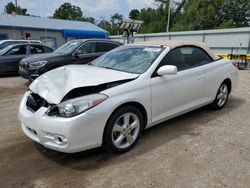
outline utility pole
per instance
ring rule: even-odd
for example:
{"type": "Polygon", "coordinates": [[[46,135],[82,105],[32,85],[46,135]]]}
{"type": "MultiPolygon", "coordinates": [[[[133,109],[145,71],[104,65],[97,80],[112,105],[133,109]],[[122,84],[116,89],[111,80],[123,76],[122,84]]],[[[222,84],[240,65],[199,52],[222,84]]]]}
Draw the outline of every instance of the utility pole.
{"type": "Polygon", "coordinates": [[[15,14],[17,14],[17,0],[15,0],[15,14]]]}
{"type": "Polygon", "coordinates": [[[167,23],[166,32],[169,32],[170,18],[171,13],[170,15],[171,12],[171,0],[169,0],[168,14],[168,15],[167,23]]]}
{"type": "Polygon", "coordinates": [[[15,0],[15,7],[17,10],[17,0],[15,0]]]}

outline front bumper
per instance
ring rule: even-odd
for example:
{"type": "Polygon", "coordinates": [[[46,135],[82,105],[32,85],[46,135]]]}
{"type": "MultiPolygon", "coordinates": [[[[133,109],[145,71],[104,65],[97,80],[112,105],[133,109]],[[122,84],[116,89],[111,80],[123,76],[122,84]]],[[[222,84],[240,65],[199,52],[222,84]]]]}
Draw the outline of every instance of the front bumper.
{"type": "Polygon", "coordinates": [[[18,72],[20,76],[24,79],[26,79],[30,81],[32,81],[44,73],[46,71],[34,69],[24,69],[23,67],[19,66],[19,70],[18,72]]]}
{"type": "Polygon", "coordinates": [[[107,118],[105,113],[101,114],[91,115],[84,113],[78,115],[74,117],[69,118],[51,117],[46,115],[47,108],[42,107],[34,113],[27,109],[26,105],[27,97],[30,94],[27,91],[21,102],[19,109],[19,118],[22,124],[22,129],[25,134],[30,138],[35,141],[41,144],[45,147],[62,152],[68,153],[72,153],[81,151],[101,146],[102,144],[102,138],[105,125],[107,118]]]}

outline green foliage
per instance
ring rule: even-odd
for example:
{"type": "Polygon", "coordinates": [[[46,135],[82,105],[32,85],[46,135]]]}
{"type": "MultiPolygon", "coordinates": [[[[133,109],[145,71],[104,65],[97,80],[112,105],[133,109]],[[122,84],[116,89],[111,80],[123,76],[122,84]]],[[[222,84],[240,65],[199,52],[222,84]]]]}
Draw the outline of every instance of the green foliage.
{"type": "Polygon", "coordinates": [[[129,18],[134,20],[138,20],[139,14],[140,16],[140,11],[136,9],[132,9],[134,10],[131,10],[129,14],[129,18]]]}
{"type": "MultiPolygon", "coordinates": [[[[170,31],[202,30],[207,29],[225,28],[240,27],[248,27],[250,23],[250,0],[215,0],[217,1],[209,0],[171,0],[171,7],[170,31]]],[[[150,8],[138,10],[132,10],[129,14],[130,19],[138,19],[144,21],[142,28],[140,29],[140,33],[162,32],[166,32],[166,22],[168,15],[169,0],[155,0],[156,3],[158,3],[158,7],[154,9],[150,8]]]]}
{"type": "Polygon", "coordinates": [[[11,2],[10,2],[5,6],[4,11],[4,12],[8,14],[12,14],[12,12],[16,12],[17,15],[30,15],[28,14],[27,13],[27,9],[23,8],[22,8],[19,6],[18,5],[16,9],[15,5],[11,2]]]}
{"type": "Polygon", "coordinates": [[[110,21],[107,20],[103,18],[98,24],[97,26],[98,26],[109,32],[110,35],[114,35],[121,34],[122,32],[122,31],[119,27],[119,26],[123,19],[123,15],[118,13],[116,13],[112,15],[111,14],[110,21]]]}
{"type": "Polygon", "coordinates": [[[110,33],[111,26],[110,22],[106,21],[108,20],[102,19],[98,24],[98,26],[104,29],[105,30],[109,31],[110,33]]]}
{"type": "Polygon", "coordinates": [[[81,8],[74,5],[71,5],[71,3],[66,3],[62,4],[58,9],[56,9],[52,17],[53,18],[57,19],[72,20],[78,20],[82,21],[83,19],[83,14],[81,8]]]}
{"type": "Polygon", "coordinates": [[[216,24],[217,20],[216,17],[216,13],[220,10],[218,9],[222,6],[223,0],[212,1],[210,0],[189,0],[184,6],[184,11],[177,16],[179,17],[175,19],[174,22],[172,30],[174,31],[177,30],[199,30],[213,28],[216,24]]]}
{"type": "Polygon", "coordinates": [[[89,22],[93,24],[96,24],[96,22],[95,18],[91,17],[85,17],[87,18],[83,18],[83,21],[89,22]]]}
{"type": "Polygon", "coordinates": [[[188,0],[184,6],[183,10],[177,16],[173,21],[174,22],[173,26],[171,30],[174,31],[195,30],[212,29],[221,28],[244,27],[249,27],[250,18],[249,13],[250,15],[250,0],[218,0],[214,1],[208,0],[188,0]]]}
{"type": "Polygon", "coordinates": [[[122,21],[123,19],[123,15],[118,13],[113,14],[115,15],[111,15],[111,21],[116,21],[114,20],[122,21]]]}
{"type": "Polygon", "coordinates": [[[225,1],[219,13],[220,13],[221,19],[222,21],[219,27],[222,28],[226,26],[227,28],[230,27],[247,27],[249,26],[250,18],[250,0],[228,0],[226,1],[225,1]]]}
{"type": "Polygon", "coordinates": [[[147,8],[141,9],[140,11],[136,10],[132,10],[129,15],[131,19],[143,20],[144,21],[142,26],[139,31],[139,33],[149,33],[160,32],[164,32],[166,29],[166,18],[165,20],[166,11],[163,6],[159,6],[157,9],[147,8]]]}

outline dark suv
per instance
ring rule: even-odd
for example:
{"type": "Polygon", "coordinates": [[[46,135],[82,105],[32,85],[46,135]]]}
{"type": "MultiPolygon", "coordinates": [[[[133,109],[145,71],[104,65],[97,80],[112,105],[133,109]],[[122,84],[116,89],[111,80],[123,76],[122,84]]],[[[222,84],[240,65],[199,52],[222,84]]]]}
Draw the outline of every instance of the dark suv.
{"type": "Polygon", "coordinates": [[[71,64],[85,64],[90,62],[100,56],[106,52],[111,50],[117,47],[122,45],[122,43],[117,42],[109,40],[101,39],[80,39],[76,40],[72,40],[66,43],[54,51],[53,53],[40,55],[30,56],[25,58],[20,61],[19,68],[19,73],[22,78],[27,79],[31,81],[33,80],[42,74],[48,71],[61,66],[71,64]]]}

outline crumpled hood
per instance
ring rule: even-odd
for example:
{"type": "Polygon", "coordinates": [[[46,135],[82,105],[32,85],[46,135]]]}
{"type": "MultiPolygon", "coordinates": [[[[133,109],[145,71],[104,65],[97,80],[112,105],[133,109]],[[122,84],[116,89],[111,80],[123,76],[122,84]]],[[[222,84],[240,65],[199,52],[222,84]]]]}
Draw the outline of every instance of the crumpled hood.
{"type": "Polygon", "coordinates": [[[46,100],[49,104],[56,104],[60,103],[63,98],[67,93],[73,89],[83,87],[91,86],[95,86],[106,83],[128,79],[132,79],[138,77],[138,74],[129,73],[113,70],[87,65],[67,65],[69,66],[64,66],[53,70],[46,73],[39,77],[31,84],[29,88],[35,93],[39,95],[46,100]]]}

